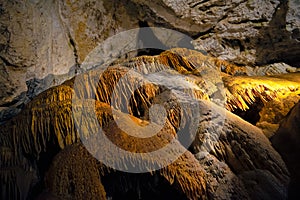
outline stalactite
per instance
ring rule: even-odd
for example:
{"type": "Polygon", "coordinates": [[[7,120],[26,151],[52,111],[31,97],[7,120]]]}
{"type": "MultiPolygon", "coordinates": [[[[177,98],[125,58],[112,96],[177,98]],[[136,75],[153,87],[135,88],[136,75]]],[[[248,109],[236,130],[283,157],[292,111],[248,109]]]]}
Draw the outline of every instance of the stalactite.
{"type": "Polygon", "coordinates": [[[227,102],[226,106],[228,110],[232,111],[238,108],[242,110],[247,110],[251,104],[255,102],[257,98],[261,100],[265,103],[274,99],[280,100],[280,98],[288,94],[295,95],[300,94],[300,83],[296,80],[300,75],[299,73],[293,73],[292,79],[290,74],[285,75],[285,74],[274,76],[257,77],[239,76],[225,77],[223,78],[226,91],[227,102]]]}
{"type": "Polygon", "coordinates": [[[187,152],[182,155],[175,161],[171,164],[161,170],[160,174],[167,179],[170,184],[175,185],[180,191],[186,195],[188,199],[207,199],[206,180],[204,170],[199,163],[191,153],[187,152]]]}

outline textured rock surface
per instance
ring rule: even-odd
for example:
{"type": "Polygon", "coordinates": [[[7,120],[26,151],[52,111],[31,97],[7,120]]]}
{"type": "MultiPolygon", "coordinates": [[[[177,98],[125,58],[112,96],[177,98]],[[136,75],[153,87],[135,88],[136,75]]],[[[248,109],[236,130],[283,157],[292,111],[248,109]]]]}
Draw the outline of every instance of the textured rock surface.
{"type": "MultiPolygon", "coordinates": [[[[19,79],[19,85],[24,86],[25,80],[36,77],[37,78],[42,78],[50,74],[66,74],[72,66],[75,65],[75,60],[74,53],[64,26],[61,21],[57,4],[52,2],[21,1],[5,1],[1,3],[1,38],[0,42],[1,50],[1,59],[5,67],[6,68],[24,73],[19,79]]],[[[14,75],[14,73],[9,73],[9,75],[14,75]]],[[[18,78],[12,77],[17,80],[18,78]]]]}
{"type": "Polygon", "coordinates": [[[207,152],[202,152],[195,155],[201,165],[205,169],[207,177],[207,185],[209,193],[209,199],[250,199],[249,195],[241,179],[236,176],[225,162],[219,160],[215,157],[207,152]]]}
{"type": "Polygon", "coordinates": [[[0,102],[1,110],[7,111],[1,115],[4,119],[19,111],[17,107],[26,101],[26,92],[28,97],[37,95],[38,93],[54,85],[58,85],[62,81],[74,76],[79,65],[84,59],[87,54],[101,41],[121,30],[120,24],[129,29],[137,24],[136,20],[126,17],[126,11],[124,6],[117,5],[110,1],[70,1],[1,1],[0,6],[1,10],[0,21],[0,66],[1,70],[0,77],[0,102]],[[25,81],[32,80],[42,80],[46,77],[46,83],[38,84],[39,92],[34,91],[30,91],[25,81]],[[13,108],[9,112],[6,104],[13,108]],[[64,77],[52,75],[61,75],[64,74],[64,77]]]}
{"type": "MultiPolygon", "coordinates": [[[[50,74],[63,74],[68,73],[71,67],[75,65],[75,60],[74,53],[64,26],[61,22],[57,5],[49,1],[45,2],[29,1],[2,1],[0,5],[1,6],[0,25],[1,30],[0,45],[1,78],[6,81],[1,81],[1,90],[0,94],[1,98],[0,107],[6,107],[5,103],[9,103],[12,105],[27,102],[20,99],[21,93],[27,91],[26,81],[33,78],[41,79],[50,74]]],[[[50,84],[54,85],[55,83],[50,84]]]]}
{"type": "Polygon", "coordinates": [[[250,67],[246,67],[246,74],[250,76],[258,76],[273,75],[289,73],[296,72],[300,70],[295,67],[292,67],[289,65],[285,63],[272,63],[274,64],[270,64],[262,66],[250,67]]]}
{"type": "Polygon", "coordinates": [[[298,0],[289,0],[288,3],[288,11],[286,16],[287,26],[287,30],[291,32],[292,32],[292,38],[295,39],[299,40],[300,38],[300,31],[299,33],[300,25],[300,15],[299,13],[300,5],[298,0]]]}
{"type": "Polygon", "coordinates": [[[57,1],[60,16],[62,22],[66,28],[74,49],[76,55],[76,59],[78,63],[82,63],[87,55],[100,43],[109,37],[123,30],[132,28],[137,26],[138,21],[129,15],[127,13],[127,7],[125,3],[121,1],[111,1],[105,0],[99,1],[95,0],[75,1],[71,1],[68,0],[64,1],[57,1]]]}
{"type": "Polygon", "coordinates": [[[288,96],[284,96],[278,100],[273,100],[265,104],[261,111],[259,112],[260,118],[256,125],[257,126],[263,130],[267,137],[271,137],[276,132],[279,127],[279,125],[289,112],[295,105],[300,99],[299,95],[286,95],[288,96]]]}
{"type": "MultiPolygon", "coordinates": [[[[241,186],[238,181],[234,182],[238,186],[234,186],[238,191],[240,187],[246,188],[247,193],[251,199],[272,199],[275,197],[281,199],[285,199],[287,196],[287,187],[289,180],[289,173],[279,154],[274,150],[269,141],[263,134],[261,130],[229,112],[208,102],[204,101],[200,103],[205,106],[201,107],[201,118],[199,127],[199,131],[192,146],[193,152],[204,155],[208,153],[212,155],[222,162],[226,163],[223,170],[228,166],[244,185],[241,186]],[[222,118],[225,114],[225,119],[222,118]]],[[[230,182],[228,182],[227,195],[236,195],[236,191],[230,189],[230,182]]],[[[222,189],[222,184],[226,177],[225,178],[221,176],[219,185],[222,189]]],[[[216,165],[211,165],[210,170],[212,170],[219,164],[217,162],[216,165]]],[[[217,172],[222,170],[217,168],[217,172]]],[[[227,170],[227,175],[230,175],[227,170]]],[[[242,198],[243,196],[238,197],[242,198]]]]}
{"type": "Polygon", "coordinates": [[[188,32],[195,38],[195,43],[196,48],[207,51],[210,54],[240,64],[247,64],[251,65],[258,64],[265,64],[269,62],[280,61],[285,61],[296,65],[299,61],[296,55],[299,50],[299,41],[291,36],[297,34],[292,32],[288,26],[293,26],[294,32],[298,32],[296,27],[299,22],[299,18],[294,10],[297,10],[296,1],[292,1],[288,3],[285,1],[255,1],[239,0],[227,2],[221,1],[176,1],[166,0],[162,2],[136,1],[140,4],[145,4],[155,14],[154,17],[148,16],[152,20],[154,24],[167,23],[172,27],[188,32]],[[285,48],[289,46],[294,52],[287,53],[285,48]],[[288,11],[288,25],[287,30],[285,18],[288,11]],[[156,15],[160,20],[158,23],[156,19],[156,15]]]}
{"type": "Polygon", "coordinates": [[[280,122],[287,114],[290,110],[300,99],[300,72],[294,73],[276,74],[275,75],[265,76],[234,76],[224,77],[224,86],[227,92],[226,92],[229,109],[234,111],[234,113],[240,116],[244,119],[261,128],[268,137],[271,137],[278,128],[280,122]]]}
{"type": "Polygon", "coordinates": [[[298,66],[299,62],[297,55],[299,51],[299,41],[291,37],[292,33],[287,31],[285,27],[285,16],[288,9],[294,9],[294,6],[288,7],[285,2],[273,1],[244,1],[228,10],[228,14],[223,13],[224,18],[219,21],[211,31],[196,39],[196,46],[202,48],[211,54],[215,56],[229,60],[239,64],[259,65],[266,64],[270,62],[283,61],[293,64],[294,66],[298,66]],[[286,50],[287,45],[293,52],[287,53],[286,50]]]}
{"type": "Polygon", "coordinates": [[[97,160],[93,158],[83,146],[76,144],[73,146],[68,147],[58,154],[54,159],[45,178],[46,188],[53,194],[60,197],[62,199],[106,199],[106,194],[100,178],[100,167],[97,166],[97,160]]]}

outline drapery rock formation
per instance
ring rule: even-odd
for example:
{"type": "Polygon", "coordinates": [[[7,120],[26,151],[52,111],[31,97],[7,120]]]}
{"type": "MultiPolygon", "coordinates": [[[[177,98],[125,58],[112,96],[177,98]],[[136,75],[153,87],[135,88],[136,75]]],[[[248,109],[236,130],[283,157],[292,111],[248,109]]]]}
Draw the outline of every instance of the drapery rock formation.
{"type": "MultiPolygon", "coordinates": [[[[289,173],[279,154],[275,151],[261,130],[231,113],[221,106],[244,108],[243,103],[237,104],[231,101],[224,101],[224,95],[231,95],[242,101],[238,96],[243,94],[226,92],[222,94],[214,84],[218,85],[222,79],[231,78],[229,74],[221,72],[222,66],[226,66],[233,71],[240,68],[223,61],[218,63],[216,59],[208,59],[199,52],[185,49],[174,49],[155,56],[144,56],[131,59],[110,67],[104,71],[101,66],[67,81],[61,85],[46,90],[29,102],[21,113],[0,127],[1,161],[1,198],[23,199],[47,196],[68,199],[80,199],[84,195],[96,200],[100,196],[113,199],[132,198],[163,197],[172,193],[180,199],[220,199],[224,198],[253,199],[287,199],[289,179],[289,173]],[[172,142],[176,144],[164,155],[168,157],[181,152],[180,156],[171,163],[157,170],[149,170],[147,174],[132,174],[116,170],[96,159],[103,155],[116,166],[126,169],[131,168],[144,169],[153,165],[164,166],[164,156],[157,160],[150,156],[126,156],[118,159],[95,132],[97,123],[101,126],[107,138],[120,148],[133,153],[145,153],[157,150],[172,142]],[[162,105],[166,110],[166,117],[162,129],[159,121],[151,122],[151,107],[153,103],[162,105]],[[139,128],[151,124],[151,130],[158,130],[156,135],[146,138],[133,137],[120,127],[127,126],[132,132],[140,133],[139,128]],[[185,146],[184,136],[190,137],[194,129],[196,133],[191,145],[185,146]],[[208,69],[215,69],[214,73],[221,75],[206,79],[208,69]],[[133,91],[134,85],[142,82],[142,86],[133,91]],[[132,68],[131,77],[122,82],[132,68]],[[196,105],[199,105],[199,113],[193,113],[196,105]],[[182,86],[182,78],[188,82],[182,86]],[[128,113],[123,113],[127,106],[128,113]],[[115,96],[115,90],[120,92],[115,96]],[[193,95],[194,100],[188,98],[193,95]],[[94,112],[96,117],[90,114],[94,112]]],[[[277,90],[289,90],[289,85],[282,85],[280,80],[276,82],[271,76],[259,81],[267,87],[270,80],[278,83],[266,91],[274,92],[274,96],[263,90],[255,89],[257,82],[253,82],[254,94],[262,98],[276,98],[277,90]]],[[[237,76],[232,82],[242,79],[237,76]]],[[[225,83],[224,87],[234,87],[225,83]]],[[[299,77],[295,74],[290,79],[299,77]]]]}
{"type": "Polygon", "coordinates": [[[278,128],[280,123],[285,117],[292,107],[300,100],[299,91],[299,81],[300,73],[287,73],[289,74],[284,74],[265,76],[251,76],[247,77],[243,76],[223,77],[225,87],[228,91],[227,96],[228,97],[227,102],[232,102],[227,105],[233,106],[228,109],[237,110],[237,114],[243,117],[244,119],[261,128],[268,137],[271,137],[278,128]],[[238,108],[249,111],[249,113],[241,113],[238,108]]]}

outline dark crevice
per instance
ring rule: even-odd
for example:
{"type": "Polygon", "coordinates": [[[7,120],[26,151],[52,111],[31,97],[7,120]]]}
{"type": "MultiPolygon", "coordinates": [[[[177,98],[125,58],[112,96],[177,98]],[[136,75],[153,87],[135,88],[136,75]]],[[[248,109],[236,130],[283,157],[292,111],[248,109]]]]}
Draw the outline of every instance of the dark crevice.
{"type": "Polygon", "coordinates": [[[214,30],[215,26],[213,27],[212,27],[206,31],[197,33],[197,34],[191,36],[192,39],[195,40],[203,36],[208,34],[212,34],[215,33],[214,30]]]}
{"type": "MultiPolygon", "coordinates": [[[[11,43],[10,39],[11,41],[11,34],[8,29],[7,26],[4,26],[0,24],[0,36],[1,34],[3,38],[3,35],[6,40],[6,44],[0,44],[0,52],[5,52],[7,53],[10,42],[11,43]]],[[[0,14],[1,16],[1,12],[0,14]]]]}
{"type": "Polygon", "coordinates": [[[296,39],[296,40],[300,41],[300,28],[295,28],[297,29],[293,29],[292,32],[292,39],[296,39]]]}
{"type": "Polygon", "coordinates": [[[189,2],[190,8],[194,8],[209,1],[210,0],[205,0],[198,2],[194,4],[190,3],[189,2]]]}
{"type": "Polygon", "coordinates": [[[21,94],[13,99],[12,101],[4,103],[5,104],[1,104],[1,107],[14,107],[14,106],[17,108],[22,108],[23,106],[23,104],[18,105],[16,107],[16,104],[18,104],[22,99],[24,95],[24,93],[21,94]]]}
{"type": "Polygon", "coordinates": [[[234,24],[239,24],[251,22],[252,23],[264,23],[268,22],[268,20],[263,18],[262,19],[258,19],[252,20],[248,19],[244,19],[240,21],[236,21],[230,22],[230,21],[227,23],[234,24]]]}
{"type": "Polygon", "coordinates": [[[240,51],[244,51],[245,49],[245,48],[241,41],[237,39],[228,39],[224,38],[222,41],[222,45],[228,46],[234,49],[239,49],[240,51]]]}
{"type": "Polygon", "coordinates": [[[221,5],[214,4],[210,5],[197,8],[201,11],[203,11],[203,12],[208,10],[214,7],[222,7],[225,5],[221,5]]]}
{"type": "Polygon", "coordinates": [[[286,17],[288,10],[288,1],[286,0],[282,1],[281,1],[279,5],[276,8],[274,13],[272,17],[272,19],[269,24],[271,28],[272,27],[275,27],[285,29],[286,23],[286,17]]]}
{"type": "Polygon", "coordinates": [[[74,70],[76,75],[77,74],[79,69],[80,69],[80,65],[78,59],[78,54],[76,46],[76,44],[70,33],[68,33],[68,35],[69,41],[73,51],[73,53],[75,60],[75,65],[74,70]]]}
{"type": "Polygon", "coordinates": [[[260,120],[260,114],[259,114],[262,109],[264,105],[262,101],[258,98],[256,98],[254,103],[250,105],[248,105],[249,107],[249,109],[245,111],[238,109],[234,110],[233,113],[237,115],[246,121],[254,125],[260,120]]]}
{"type": "MultiPolygon", "coordinates": [[[[30,191],[27,199],[36,199],[45,189],[44,179],[45,175],[49,169],[51,165],[53,158],[59,153],[61,149],[58,146],[58,141],[52,141],[47,144],[47,149],[46,151],[42,151],[40,154],[36,164],[38,169],[38,173],[40,180],[36,183],[34,185],[31,189],[30,191]]],[[[33,160],[35,159],[31,158],[31,155],[27,155],[25,154],[28,159],[33,160]]]]}
{"type": "Polygon", "coordinates": [[[0,54],[0,59],[3,61],[6,66],[11,66],[12,67],[19,68],[21,67],[17,65],[12,63],[8,60],[2,56],[0,54]]]}
{"type": "Polygon", "coordinates": [[[217,23],[218,23],[227,18],[228,16],[227,12],[226,14],[225,14],[219,19],[217,23]]]}

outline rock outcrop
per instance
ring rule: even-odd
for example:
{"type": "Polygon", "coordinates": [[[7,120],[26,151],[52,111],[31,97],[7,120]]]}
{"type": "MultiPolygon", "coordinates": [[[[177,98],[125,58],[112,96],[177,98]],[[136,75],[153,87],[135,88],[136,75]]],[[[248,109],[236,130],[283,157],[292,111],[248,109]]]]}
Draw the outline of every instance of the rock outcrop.
{"type": "Polygon", "coordinates": [[[291,109],[300,99],[299,94],[300,81],[299,72],[295,73],[289,73],[266,76],[234,76],[224,77],[224,87],[226,91],[228,109],[231,110],[248,121],[264,130],[264,133],[270,138],[278,128],[280,123],[291,109]]]}
{"type": "MultiPolygon", "coordinates": [[[[230,169],[236,175],[232,179],[238,178],[244,185],[244,189],[251,199],[271,199],[275,198],[284,199],[287,197],[287,190],[281,190],[288,185],[289,174],[279,154],[273,150],[269,141],[264,135],[261,130],[229,112],[225,111],[209,102],[202,101],[201,104],[207,104],[201,108],[200,123],[197,135],[193,144],[191,150],[202,163],[206,160],[211,160],[211,165],[210,169],[220,181],[218,186],[221,188],[225,187],[222,183],[222,179],[226,180],[226,175],[230,177],[230,169]],[[211,158],[209,157],[214,157],[218,159],[219,164],[211,158]],[[222,124],[222,115],[225,115],[225,120],[222,124]],[[223,164],[222,170],[216,167],[223,164]],[[224,173],[223,176],[217,173],[224,173]],[[226,168],[230,168],[229,172],[226,168]]],[[[225,192],[225,195],[229,193],[234,197],[239,189],[238,180],[235,192],[230,186],[226,187],[229,191],[225,192]],[[232,191],[230,192],[230,187],[232,191]]]]}
{"type": "Polygon", "coordinates": [[[297,34],[299,27],[299,17],[296,10],[298,6],[296,1],[249,1],[239,0],[227,2],[221,1],[196,1],[192,0],[188,1],[180,1],[164,0],[155,2],[143,1],[132,1],[139,5],[144,5],[150,10],[152,15],[147,15],[153,25],[160,24],[166,24],[173,28],[189,33],[195,39],[194,43],[196,48],[203,50],[214,56],[243,65],[247,64],[251,65],[262,64],[266,64],[270,62],[283,61],[298,66],[300,60],[296,58],[299,51],[299,42],[297,34]],[[290,49],[289,53],[286,52],[287,45],[290,49]]]}
{"type": "Polygon", "coordinates": [[[1,81],[0,86],[0,105],[3,112],[1,118],[8,119],[23,108],[21,104],[27,103],[30,98],[52,86],[60,84],[64,81],[74,76],[79,66],[83,61],[88,53],[102,41],[117,32],[133,27],[137,27],[137,20],[129,17],[124,7],[119,5],[113,1],[89,1],[47,1],[46,3],[41,1],[5,1],[0,3],[1,12],[0,21],[0,62],[1,70],[0,77],[1,81]],[[34,84],[42,90],[30,90],[31,85],[26,84],[27,81],[34,82],[34,80],[40,80],[34,84]]]}

